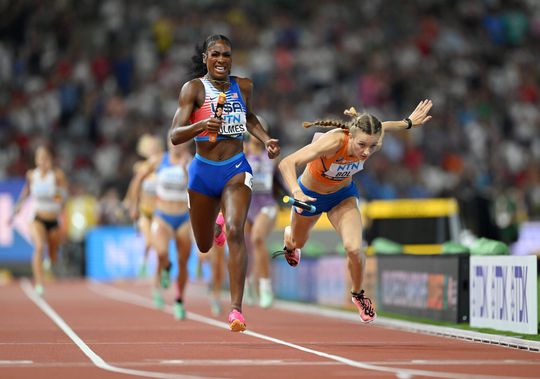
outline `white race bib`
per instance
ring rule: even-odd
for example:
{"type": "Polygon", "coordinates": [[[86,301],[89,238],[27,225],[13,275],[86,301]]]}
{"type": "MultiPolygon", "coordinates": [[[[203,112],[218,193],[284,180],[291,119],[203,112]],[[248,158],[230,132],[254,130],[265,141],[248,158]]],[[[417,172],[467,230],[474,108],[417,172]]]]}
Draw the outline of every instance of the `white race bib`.
{"type": "Polygon", "coordinates": [[[364,162],[362,161],[356,161],[358,162],[342,163],[332,163],[329,168],[324,174],[324,176],[333,180],[340,181],[344,180],[350,177],[356,173],[362,170],[364,162]]]}
{"type": "Polygon", "coordinates": [[[223,123],[219,132],[219,134],[224,135],[233,135],[242,134],[247,132],[247,125],[245,113],[239,112],[231,112],[233,113],[226,114],[222,116],[223,120],[223,123]]]}

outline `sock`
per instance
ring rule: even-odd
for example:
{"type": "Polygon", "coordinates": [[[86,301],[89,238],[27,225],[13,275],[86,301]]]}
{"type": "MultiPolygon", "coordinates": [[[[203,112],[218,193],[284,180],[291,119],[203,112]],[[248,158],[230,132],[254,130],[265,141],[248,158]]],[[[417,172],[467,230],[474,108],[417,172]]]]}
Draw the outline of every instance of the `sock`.
{"type": "Polygon", "coordinates": [[[259,278],[259,289],[262,291],[272,292],[271,279],[269,278],[259,278]]]}

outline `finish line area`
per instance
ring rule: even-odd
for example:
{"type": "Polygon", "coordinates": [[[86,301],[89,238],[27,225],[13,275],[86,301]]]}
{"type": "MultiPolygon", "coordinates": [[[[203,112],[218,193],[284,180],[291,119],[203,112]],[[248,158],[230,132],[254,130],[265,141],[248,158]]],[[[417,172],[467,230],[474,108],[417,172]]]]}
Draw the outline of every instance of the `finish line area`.
{"type": "MultiPolygon", "coordinates": [[[[394,378],[430,377],[437,378],[533,378],[540,364],[535,341],[529,347],[515,346],[519,349],[484,343],[479,335],[445,337],[444,328],[433,327],[431,331],[419,327],[414,332],[414,324],[408,324],[382,318],[368,325],[361,324],[355,313],[279,301],[271,310],[245,306],[243,311],[249,329],[243,333],[230,333],[224,315],[216,317],[211,316],[206,287],[197,283],[189,284],[186,299],[187,320],[174,320],[170,305],[161,310],[154,308],[150,297],[151,287],[147,281],[127,281],[105,284],[83,280],[56,281],[50,284],[44,297],[37,296],[29,282],[23,279],[0,287],[0,296],[4,304],[0,325],[0,372],[4,378],[69,378],[111,378],[131,376],[161,378],[263,378],[284,377],[341,378],[349,377],[394,378]]],[[[168,303],[172,303],[172,293],[167,293],[168,303]]]]}

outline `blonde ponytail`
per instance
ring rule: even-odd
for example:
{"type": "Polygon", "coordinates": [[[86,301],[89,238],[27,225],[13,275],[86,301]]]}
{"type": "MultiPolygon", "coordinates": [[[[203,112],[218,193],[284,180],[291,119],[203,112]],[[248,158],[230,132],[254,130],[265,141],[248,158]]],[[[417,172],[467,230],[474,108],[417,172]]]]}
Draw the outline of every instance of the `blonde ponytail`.
{"type": "Polygon", "coordinates": [[[360,116],[354,107],[350,107],[350,108],[345,110],[344,113],[344,114],[353,118],[358,117],[356,116],[360,116]]]}

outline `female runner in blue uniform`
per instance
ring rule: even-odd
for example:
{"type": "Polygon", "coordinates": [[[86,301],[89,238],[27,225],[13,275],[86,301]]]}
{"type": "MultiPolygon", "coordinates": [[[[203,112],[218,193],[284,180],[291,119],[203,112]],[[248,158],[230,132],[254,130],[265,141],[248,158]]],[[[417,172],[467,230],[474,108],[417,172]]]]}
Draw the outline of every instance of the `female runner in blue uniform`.
{"type": "Polygon", "coordinates": [[[134,180],[134,197],[139,198],[139,193],[145,178],[155,173],[156,177],[156,194],[157,198],[151,225],[151,237],[152,245],[156,251],[158,259],[158,264],[155,283],[152,294],[154,302],[157,308],[164,308],[162,289],[169,288],[171,264],[169,258],[169,240],[174,239],[176,246],[178,263],[177,294],[173,308],[174,318],[180,320],[187,318],[183,303],[188,276],[187,264],[191,249],[191,230],[189,220],[187,197],[187,167],[192,158],[188,144],[180,146],[173,146],[169,140],[168,145],[168,152],[150,157],[144,169],[139,172],[134,180]]]}
{"type": "Polygon", "coordinates": [[[246,329],[246,323],[242,313],[242,300],[247,264],[247,257],[244,233],[246,219],[251,197],[252,171],[243,152],[243,135],[247,130],[254,137],[262,141],[270,158],[276,158],[280,151],[278,141],[270,137],[264,130],[251,108],[251,101],[253,86],[250,79],[231,76],[232,56],[232,43],[225,35],[210,35],[192,58],[193,64],[192,79],[183,85],[179,95],[179,105],[171,125],[171,141],[176,145],[195,138],[196,152],[195,158],[190,165],[188,174],[189,180],[188,187],[191,221],[195,239],[200,252],[208,252],[213,245],[215,221],[221,206],[225,219],[225,227],[229,252],[228,266],[230,279],[231,309],[228,320],[232,331],[238,332],[246,329]],[[222,92],[226,94],[226,102],[221,119],[214,116],[218,94],[222,92]],[[210,138],[217,133],[217,140],[213,143],[210,138]]]}

